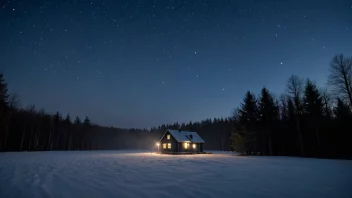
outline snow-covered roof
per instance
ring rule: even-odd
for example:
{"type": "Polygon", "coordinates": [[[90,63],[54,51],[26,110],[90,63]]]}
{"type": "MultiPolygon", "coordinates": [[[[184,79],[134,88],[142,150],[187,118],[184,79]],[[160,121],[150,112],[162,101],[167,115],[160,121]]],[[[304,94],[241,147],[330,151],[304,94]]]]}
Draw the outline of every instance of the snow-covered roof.
{"type": "MultiPolygon", "coordinates": [[[[205,143],[205,141],[199,136],[197,132],[183,131],[168,129],[167,132],[168,132],[177,140],[175,141],[182,142],[186,142],[201,143],[205,143]]],[[[162,138],[163,138],[165,134],[164,134],[162,138]]]]}

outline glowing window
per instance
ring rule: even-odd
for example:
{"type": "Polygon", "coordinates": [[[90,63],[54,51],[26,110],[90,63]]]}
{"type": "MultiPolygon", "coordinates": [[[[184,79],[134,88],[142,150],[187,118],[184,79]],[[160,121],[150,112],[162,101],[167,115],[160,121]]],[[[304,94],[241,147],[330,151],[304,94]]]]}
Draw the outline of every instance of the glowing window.
{"type": "Polygon", "coordinates": [[[196,144],[193,144],[193,149],[196,149],[196,144]]]}
{"type": "Polygon", "coordinates": [[[163,144],[163,149],[166,149],[166,143],[163,144]]]}
{"type": "Polygon", "coordinates": [[[187,149],[188,149],[188,143],[184,143],[184,148],[187,149]]]}
{"type": "Polygon", "coordinates": [[[171,143],[168,143],[168,149],[171,149],[171,143]]]}
{"type": "Polygon", "coordinates": [[[170,135],[168,133],[167,137],[168,141],[170,139],[170,135]]]}

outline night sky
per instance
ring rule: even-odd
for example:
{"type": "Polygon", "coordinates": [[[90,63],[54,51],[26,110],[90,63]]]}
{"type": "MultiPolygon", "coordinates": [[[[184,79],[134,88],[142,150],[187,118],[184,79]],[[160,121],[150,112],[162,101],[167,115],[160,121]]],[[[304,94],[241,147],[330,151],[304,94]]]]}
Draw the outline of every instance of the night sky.
{"type": "Polygon", "coordinates": [[[201,120],[207,118],[230,116],[233,109],[239,105],[246,91],[250,90],[257,94],[264,85],[278,95],[285,91],[285,83],[291,74],[296,74],[302,77],[309,77],[317,82],[319,86],[325,86],[330,62],[334,54],[341,53],[352,56],[352,2],[348,0],[319,1],[305,0],[286,1],[238,0],[229,1],[221,0],[104,0],[70,0],[44,1],[36,0],[10,1],[0,0],[0,69],[3,73],[9,86],[9,92],[19,94],[22,108],[34,103],[37,109],[42,108],[51,113],[58,111],[65,115],[88,117],[95,123],[103,125],[121,127],[150,127],[165,123],[201,120]]]}

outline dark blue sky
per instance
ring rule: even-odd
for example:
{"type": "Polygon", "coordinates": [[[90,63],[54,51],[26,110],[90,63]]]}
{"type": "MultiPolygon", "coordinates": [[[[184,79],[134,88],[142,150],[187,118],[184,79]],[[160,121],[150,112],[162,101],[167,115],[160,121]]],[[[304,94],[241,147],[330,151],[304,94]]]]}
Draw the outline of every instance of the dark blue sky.
{"type": "Polygon", "coordinates": [[[0,1],[0,69],[4,74],[9,86],[9,92],[19,94],[23,108],[31,103],[50,112],[60,111],[63,115],[70,113],[71,117],[88,115],[94,123],[122,127],[148,127],[171,122],[195,121],[211,117],[229,116],[234,108],[238,106],[247,90],[258,93],[263,86],[278,94],[285,92],[285,83],[291,74],[312,78],[321,86],[325,86],[329,63],[335,54],[343,53],[349,57],[352,53],[352,2],[347,0],[320,1],[302,0],[288,1],[278,0],[269,1],[263,0],[234,1],[214,0],[106,0],[14,1],[0,1]]]}

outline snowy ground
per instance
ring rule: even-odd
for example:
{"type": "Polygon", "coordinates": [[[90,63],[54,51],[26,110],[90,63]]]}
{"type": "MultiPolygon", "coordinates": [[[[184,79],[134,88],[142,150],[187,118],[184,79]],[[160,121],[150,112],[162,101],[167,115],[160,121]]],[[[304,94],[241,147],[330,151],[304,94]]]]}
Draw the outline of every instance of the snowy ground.
{"type": "Polygon", "coordinates": [[[61,197],[84,198],[102,198],[106,197],[131,198],[178,198],[199,197],[203,198],[214,197],[224,198],[235,197],[276,197],[285,198],[292,197],[297,198],[346,197],[352,197],[352,161],[296,158],[292,157],[243,157],[235,156],[229,153],[220,153],[209,155],[190,155],[176,156],[153,154],[145,152],[99,151],[84,152],[75,151],[71,152],[38,152],[0,153],[0,198],[61,197]]]}

